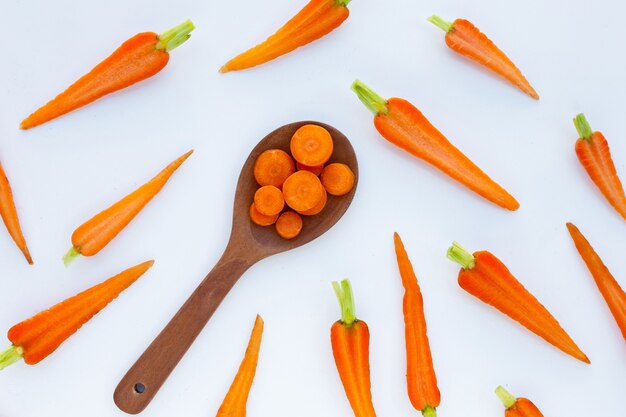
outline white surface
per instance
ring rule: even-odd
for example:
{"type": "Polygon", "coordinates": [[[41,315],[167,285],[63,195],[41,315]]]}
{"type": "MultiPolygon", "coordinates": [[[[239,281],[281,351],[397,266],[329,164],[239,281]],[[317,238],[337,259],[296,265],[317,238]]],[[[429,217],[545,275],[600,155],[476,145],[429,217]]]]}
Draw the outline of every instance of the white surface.
{"type": "Polygon", "coordinates": [[[329,281],[349,277],[353,280],[359,316],[370,324],[372,391],[379,416],[417,415],[405,394],[402,292],[392,247],[392,231],[400,231],[414,264],[425,298],[429,334],[442,396],[439,416],[502,416],[503,410],[492,390],[499,384],[535,401],[546,415],[620,415],[626,376],[624,341],[563,225],[573,220],[592,242],[616,277],[626,286],[624,223],[588,181],[573,152],[576,133],[570,118],[584,110],[593,128],[607,134],[619,172],[626,176],[626,129],[623,124],[626,61],[617,48],[626,5],[613,1],[529,1],[516,4],[494,0],[398,1],[353,0],[350,19],[331,35],[288,56],[250,71],[220,75],[216,71],[226,60],[270,34],[300,8],[304,1],[276,0],[257,2],[110,0],[105,2],[4,0],[0,23],[4,33],[0,71],[0,157],[10,178],[35,266],[28,267],[6,232],[0,228],[1,330],[131,265],[154,257],[156,266],[45,361],[33,368],[18,363],[0,374],[0,416],[122,416],[112,401],[112,392],[121,377],[218,259],[228,237],[235,182],[248,152],[269,131],[288,122],[311,118],[336,126],[350,138],[360,159],[361,177],[356,199],[345,217],[329,233],[306,247],[268,259],[253,267],[236,286],[148,409],[144,416],[214,416],[237,368],[256,313],[267,321],[260,363],[248,406],[248,416],[351,416],[329,349],[329,327],[340,315],[329,281]],[[408,98],[462,150],[519,199],[522,208],[514,214],[497,208],[384,141],[372,126],[372,118],[348,87],[358,77],[382,95],[408,98]],[[189,17],[197,24],[191,40],[172,53],[169,66],[154,78],[27,133],[16,129],[21,119],[95,65],[128,37],[142,30],[162,31],[189,17]],[[457,267],[444,257],[452,239],[473,250],[488,249],[496,254],[551,311],[594,362],[588,367],[567,356],[462,291],[456,284],[457,267]],[[70,233],[86,219],[146,181],[163,166],[192,147],[196,151],[139,217],[97,257],[79,260],[66,270],[60,259],[70,245],[70,233]],[[445,18],[465,17],[475,22],[519,65],[543,98],[538,103],[446,48],[442,31],[424,20],[434,12],[445,18]]]}

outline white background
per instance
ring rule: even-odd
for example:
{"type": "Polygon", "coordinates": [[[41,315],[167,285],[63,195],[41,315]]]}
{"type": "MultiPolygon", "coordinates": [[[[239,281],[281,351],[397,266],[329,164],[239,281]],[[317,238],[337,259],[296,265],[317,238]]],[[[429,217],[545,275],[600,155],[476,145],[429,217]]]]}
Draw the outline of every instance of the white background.
{"type": "Polygon", "coordinates": [[[361,177],[355,201],[345,217],[327,234],[305,247],[266,260],[250,269],[229,295],[144,415],[188,417],[214,415],[239,365],[256,312],[264,316],[266,327],[258,371],[248,404],[248,416],[351,416],[333,363],[328,330],[340,313],[329,282],[350,276],[355,289],[358,315],[370,325],[372,393],[379,416],[417,415],[406,396],[401,288],[392,245],[393,230],[402,234],[423,289],[431,344],[442,397],[439,416],[502,416],[503,410],[492,390],[502,383],[513,393],[531,398],[547,416],[620,415],[626,378],[625,342],[567,234],[565,221],[574,221],[592,242],[616,277],[625,285],[625,225],[590,182],[575,157],[573,115],[584,110],[593,128],[606,133],[619,171],[626,176],[626,128],[623,124],[626,62],[620,48],[624,3],[606,0],[504,2],[493,0],[352,1],[350,18],[330,36],[271,63],[245,72],[221,75],[216,71],[227,59],[265,38],[302,7],[304,1],[202,1],[108,0],[103,2],[3,0],[0,20],[3,36],[0,75],[0,158],[11,181],[25,234],[36,264],[28,267],[6,232],[0,228],[0,329],[5,329],[39,311],[138,262],[155,258],[155,267],[46,360],[33,368],[20,363],[0,373],[0,417],[123,416],[112,401],[112,392],[121,377],[216,262],[228,238],[233,194],[238,173],[249,151],[268,131],[295,120],[314,119],[334,125],[350,138],[360,159],[361,177]],[[372,126],[372,117],[348,88],[358,77],[382,95],[408,98],[462,150],[521,201],[520,211],[511,213],[494,206],[383,140],[372,126]],[[153,78],[46,125],[24,132],[17,129],[20,121],[139,31],[163,31],[190,17],[198,27],[189,41],[173,52],[168,67],[153,78]],[[546,305],[592,360],[591,367],[575,361],[461,290],[456,283],[458,268],[444,257],[452,239],[472,250],[489,249],[546,305]],[[139,217],[97,257],[80,259],[66,270],[61,261],[75,227],[141,184],[190,147],[196,151],[139,217]],[[518,64],[543,98],[538,103],[445,47],[443,32],[424,20],[434,12],[445,18],[466,17],[478,25],[518,64]]]}

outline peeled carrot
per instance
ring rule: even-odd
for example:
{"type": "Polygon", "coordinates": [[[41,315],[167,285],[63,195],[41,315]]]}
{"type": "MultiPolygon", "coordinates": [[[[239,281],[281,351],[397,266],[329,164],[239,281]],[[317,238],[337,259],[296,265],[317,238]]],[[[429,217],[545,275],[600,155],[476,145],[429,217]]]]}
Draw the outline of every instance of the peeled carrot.
{"type": "Polygon", "coordinates": [[[333,163],[325,167],[321,175],[321,180],[322,184],[328,193],[335,196],[341,196],[350,192],[354,186],[355,178],[354,174],[350,168],[346,164],[338,163],[333,163]]]}
{"type": "Polygon", "coordinates": [[[422,412],[424,417],[436,417],[436,409],[440,404],[440,393],[437,384],[427,332],[427,328],[421,291],[413,267],[400,237],[397,233],[394,233],[394,242],[397,261],[405,293],[403,300],[403,309],[405,325],[405,334],[407,365],[407,385],[409,398],[414,408],[422,412]]]}
{"type": "Polygon", "coordinates": [[[309,166],[302,164],[299,162],[296,163],[297,170],[303,170],[308,171],[312,173],[317,176],[321,175],[322,172],[324,168],[324,164],[317,166],[309,166]]]}
{"type": "Polygon", "coordinates": [[[13,343],[11,347],[0,353],[0,371],[23,358],[26,364],[33,365],[40,362],[52,353],[67,339],[140,277],[153,265],[154,261],[148,261],[130,268],[109,279],[74,296],[12,327],[8,333],[8,339],[13,343]]]}
{"type": "Polygon", "coordinates": [[[448,258],[462,266],[458,279],[458,283],[464,290],[505,314],[562,351],[585,363],[590,363],[588,358],[562,328],[558,322],[542,304],[514,277],[503,263],[490,252],[482,251],[471,254],[461,247],[458,243],[454,242],[447,252],[448,258]]]}
{"type": "Polygon", "coordinates": [[[578,132],[580,137],[577,141],[575,147],[577,156],[581,164],[592,180],[615,210],[626,220],[626,196],[621,182],[617,174],[608,143],[601,132],[593,132],[583,113],[574,117],[574,123],[578,132]]]}
{"type": "Polygon", "coordinates": [[[451,49],[460,54],[473,60],[506,79],[526,94],[535,99],[539,99],[539,96],[521,72],[509,58],[484,34],[470,22],[464,19],[458,19],[453,22],[445,21],[437,16],[432,16],[428,20],[446,32],[445,42],[451,49]]]}
{"type": "Polygon", "coordinates": [[[257,367],[264,325],[263,319],[257,315],[244,357],[241,363],[237,373],[217,413],[216,417],[245,417],[247,400],[253,382],[257,367]]]}
{"type": "Polygon", "coordinates": [[[33,262],[20,226],[19,220],[13,197],[12,189],[2,166],[0,163],[0,214],[10,235],[26,259],[29,264],[33,264],[33,262]]]}
{"type": "Polygon", "coordinates": [[[369,360],[369,330],[366,322],[356,319],[355,305],[350,281],[346,279],[340,282],[333,282],[332,284],[340,304],[342,318],[331,326],[331,341],[333,353],[338,372],[348,399],[356,417],[376,417],[372,401],[369,360]]]}
{"type": "Polygon", "coordinates": [[[362,102],[375,114],[374,123],[376,128],[383,137],[395,145],[415,156],[424,160],[486,199],[508,210],[515,210],[519,209],[519,203],[508,192],[495,182],[460,151],[424,117],[422,113],[409,102],[400,98],[393,98],[385,100],[361,82],[357,80],[353,83],[352,88],[362,102]]]}
{"type": "Polygon", "coordinates": [[[98,214],[77,228],[72,235],[72,246],[63,259],[66,266],[74,260],[78,255],[89,256],[95,255],[123,230],[163,187],[178,167],[193,153],[192,149],[171,163],[151,180],[111,206],[98,214]]]}
{"type": "Polygon", "coordinates": [[[626,294],[619,284],[610,272],[594,249],[577,227],[571,223],[567,223],[567,227],[577,249],[592,275],[598,287],[619,327],[625,340],[626,340],[626,294]]]}
{"type": "Polygon", "coordinates": [[[320,38],[332,31],[347,19],[349,12],[346,6],[350,0],[311,0],[306,6],[282,27],[265,41],[230,60],[220,69],[220,73],[250,68],[272,60],[320,38]]]}
{"type": "Polygon", "coordinates": [[[285,239],[292,239],[298,236],[302,229],[303,225],[303,221],[300,215],[292,211],[288,211],[281,214],[276,222],[276,230],[279,236],[285,239]]]}
{"type": "Polygon", "coordinates": [[[322,198],[316,206],[306,211],[300,212],[298,213],[300,214],[308,216],[313,216],[318,214],[321,213],[326,206],[327,202],[327,193],[325,189],[323,189],[323,194],[322,198]]]}
{"type": "Polygon", "coordinates": [[[284,182],[289,176],[295,172],[294,161],[286,152],[278,149],[274,149],[270,150],[266,150],[257,157],[254,167],[254,175],[257,182],[260,186],[272,185],[278,188],[281,188],[284,182]]]}
{"type": "Polygon", "coordinates": [[[125,42],[111,55],[56,97],[22,121],[20,129],[27,129],[40,125],[93,102],[104,96],[127,87],[155,75],[165,67],[169,59],[169,52],[183,43],[189,38],[194,26],[191,21],[187,21],[159,35],[152,32],[139,33],[125,42]]]}
{"type": "Polygon", "coordinates": [[[266,216],[272,216],[280,213],[284,207],[284,200],[282,191],[274,186],[263,186],[256,191],[254,197],[254,204],[257,211],[266,216]]]}
{"type": "Polygon", "coordinates": [[[302,164],[309,166],[319,166],[324,164],[329,160],[332,155],[334,147],[332,138],[329,132],[324,128],[317,125],[309,124],[301,127],[296,131],[291,140],[290,145],[291,154],[295,160],[302,164]]]}
{"type": "Polygon", "coordinates": [[[505,417],[543,417],[543,415],[539,409],[529,400],[525,398],[516,398],[501,386],[498,386],[495,392],[502,402],[506,409],[505,413],[505,417]]]}
{"type": "Polygon", "coordinates": [[[277,220],[279,216],[278,214],[273,215],[269,216],[264,215],[257,210],[253,202],[249,210],[249,214],[252,221],[256,224],[260,226],[269,226],[274,224],[277,220]]]}
{"type": "Polygon", "coordinates": [[[324,189],[318,177],[307,171],[297,171],[288,178],[283,185],[283,192],[285,201],[289,207],[298,212],[305,212],[314,208],[323,200],[324,193],[324,189]]]}

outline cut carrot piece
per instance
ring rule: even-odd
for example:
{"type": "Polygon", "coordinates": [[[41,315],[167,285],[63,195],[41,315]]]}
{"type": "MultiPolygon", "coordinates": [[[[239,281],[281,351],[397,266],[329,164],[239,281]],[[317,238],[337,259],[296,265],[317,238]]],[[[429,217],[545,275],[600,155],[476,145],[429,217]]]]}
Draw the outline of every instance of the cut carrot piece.
{"type": "Polygon", "coordinates": [[[302,164],[309,166],[317,166],[325,164],[330,158],[333,152],[333,140],[329,132],[324,128],[317,125],[309,124],[301,127],[296,131],[291,140],[290,145],[291,153],[295,160],[302,164]]]}
{"type": "Polygon", "coordinates": [[[276,230],[279,236],[285,239],[292,239],[298,236],[302,229],[303,225],[303,221],[300,215],[292,211],[288,211],[283,213],[282,213],[276,222],[276,230]]]}
{"type": "Polygon", "coordinates": [[[249,212],[251,220],[256,224],[260,226],[269,226],[275,223],[280,215],[276,214],[271,216],[264,215],[257,210],[254,203],[250,207],[249,212]]]}
{"type": "Polygon", "coordinates": [[[258,184],[262,186],[271,185],[281,189],[284,182],[289,176],[295,172],[294,161],[286,152],[278,149],[273,149],[271,150],[266,150],[257,157],[254,167],[254,175],[258,184]]]}
{"type": "Polygon", "coordinates": [[[327,193],[325,189],[323,189],[323,197],[317,205],[311,209],[303,212],[299,212],[299,214],[303,215],[310,216],[316,215],[322,212],[325,207],[327,203],[327,193]]]}
{"type": "Polygon", "coordinates": [[[26,259],[29,264],[33,264],[33,262],[24,237],[21,228],[17,212],[14,201],[11,187],[1,163],[0,165],[0,215],[10,235],[26,259]]]}
{"type": "Polygon", "coordinates": [[[308,171],[312,173],[317,176],[321,175],[322,172],[324,168],[324,164],[317,166],[309,166],[302,164],[299,162],[296,163],[297,170],[303,170],[308,171]]]}
{"type": "Polygon", "coordinates": [[[305,212],[317,206],[323,198],[324,194],[324,189],[318,177],[307,171],[297,171],[288,178],[283,185],[283,191],[285,202],[293,209],[298,212],[305,212]]]}
{"type": "Polygon", "coordinates": [[[325,167],[321,175],[321,180],[322,184],[328,193],[335,196],[341,196],[350,192],[354,186],[355,178],[354,174],[350,168],[346,164],[338,163],[334,163],[325,167]]]}
{"type": "Polygon", "coordinates": [[[544,417],[540,410],[529,400],[525,398],[516,398],[501,386],[498,386],[495,392],[502,402],[505,408],[505,417],[544,417]]]}
{"type": "Polygon", "coordinates": [[[271,216],[279,214],[284,209],[284,200],[282,191],[274,186],[263,186],[256,191],[254,197],[254,203],[257,211],[266,216],[271,216]]]}

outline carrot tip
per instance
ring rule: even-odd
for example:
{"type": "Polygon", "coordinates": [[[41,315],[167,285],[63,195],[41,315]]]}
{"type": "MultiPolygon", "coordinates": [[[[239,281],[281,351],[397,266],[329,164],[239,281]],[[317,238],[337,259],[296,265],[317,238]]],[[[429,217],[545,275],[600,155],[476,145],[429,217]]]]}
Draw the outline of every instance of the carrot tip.
{"type": "Polygon", "coordinates": [[[156,46],[156,49],[160,50],[171,51],[189,39],[191,35],[190,34],[195,28],[194,24],[190,20],[186,20],[186,21],[163,33],[158,37],[159,41],[156,46]]]}
{"type": "Polygon", "coordinates": [[[593,133],[591,128],[584,115],[585,114],[579,113],[573,120],[576,128],[581,139],[586,140],[590,140],[593,133]]]}
{"type": "Polygon", "coordinates": [[[81,255],[79,251],[78,251],[73,245],[64,256],[62,259],[65,267],[69,266],[77,257],[81,255]]]}
{"type": "Polygon", "coordinates": [[[226,66],[228,65],[224,65],[219,69],[219,73],[225,73],[230,72],[230,69],[226,66]]]}
{"type": "Polygon", "coordinates": [[[340,305],[341,311],[341,322],[347,326],[351,326],[356,320],[356,312],[352,288],[349,279],[345,279],[340,282],[332,282],[332,285],[340,305]]]}
{"type": "Polygon", "coordinates": [[[496,394],[500,399],[507,410],[514,406],[517,401],[517,398],[515,397],[510,393],[503,387],[502,386],[498,386],[495,391],[496,394]]]}
{"type": "Polygon", "coordinates": [[[474,268],[475,264],[475,257],[465,249],[457,242],[453,242],[452,246],[448,249],[447,254],[448,259],[452,260],[462,266],[465,270],[474,268]]]}
{"type": "Polygon", "coordinates": [[[0,371],[11,365],[17,362],[22,359],[23,355],[23,348],[13,345],[0,353],[0,371]]]}
{"type": "Polygon", "coordinates": [[[376,115],[381,113],[388,114],[387,101],[372,90],[366,85],[359,80],[355,80],[352,85],[351,88],[357,95],[364,105],[376,115]]]}
{"type": "Polygon", "coordinates": [[[448,32],[452,29],[453,23],[448,21],[443,20],[442,18],[436,15],[433,15],[427,19],[428,21],[432,23],[446,32],[448,32]]]}
{"type": "Polygon", "coordinates": [[[22,251],[24,256],[27,261],[29,265],[33,265],[33,260],[29,252],[28,248],[24,248],[22,251]]]}
{"type": "Polygon", "coordinates": [[[423,417],[436,417],[437,415],[436,410],[434,407],[430,406],[426,406],[421,412],[422,412],[423,417]]]}

